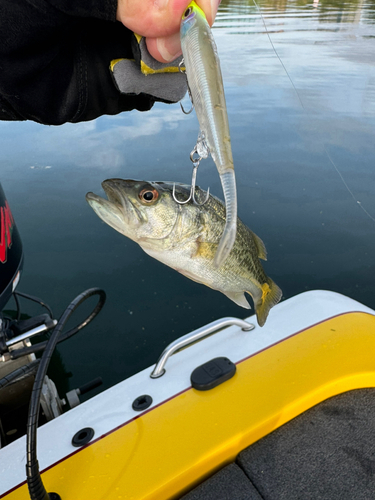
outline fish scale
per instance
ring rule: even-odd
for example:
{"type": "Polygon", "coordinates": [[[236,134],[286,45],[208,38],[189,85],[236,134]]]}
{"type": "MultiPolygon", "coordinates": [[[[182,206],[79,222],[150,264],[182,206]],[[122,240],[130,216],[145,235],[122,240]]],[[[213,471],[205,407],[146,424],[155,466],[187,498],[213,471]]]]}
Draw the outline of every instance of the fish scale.
{"type": "MultiPolygon", "coordinates": [[[[178,197],[184,197],[190,188],[186,185],[167,182],[155,182],[115,179],[110,179],[101,183],[108,197],[108,201],[92,193],[86,194],[87,201],[102,220],[121,233],[138,243],[147,254],[195,281],[223,293],[241,307],[250,308],[245,296],[245,292],[249,293],[253,299],[259,325],[263,326],[269,311],[281,298],[281,290],[264,272],[259,259],[266,259],[266,251],[263,243],[241,220],[237,218],[237,233],[233,248],[222,266],[218,268],[214,265],[214,259],[225,223],[226,210],[222,201],[210,194],[206,203],[200,206],[191,201],[183,205],[177,204],[173,198],[173,185],[178,197]],[[145,191],[150,199],[141,198],[145,191]]],[[[207,196],[206,192],[197,187],[197,194],[199,198],[207,196]]]]}

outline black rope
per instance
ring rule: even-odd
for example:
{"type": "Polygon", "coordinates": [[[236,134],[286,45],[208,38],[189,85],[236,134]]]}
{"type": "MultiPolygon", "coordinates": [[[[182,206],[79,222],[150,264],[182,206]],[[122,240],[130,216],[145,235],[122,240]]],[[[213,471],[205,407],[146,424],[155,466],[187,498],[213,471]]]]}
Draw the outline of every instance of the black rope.
{"type": "MultiPolygon", "coordinates": [[[[24,356],[37,353],[44,350],[50,340],[46,340],[30,346],[22,348],[17,349],[13,349],[10,353],[10,359],[14,360],[24,356]]],[[[57,343],[63,342],[74,335],[87,325],[96,315],[93,310],[93,315],[91,318],[91,315],[78,325],[72,328],[66,332],[60,334],[57,343]]],[[[98,309],[100,310],[102,306],[98,309]]]]}
{"type": "MultiPolygon", "coordinates": [[[[49,305],[44,302],[43,301],[43,300],[37,297],[24,293],[19,292],[17,291],[18,292],[13,292],[14,298],[17,304],[19,302],[17,296],[22,297],[37,303],[41,305],[43,307],[48,310],[49,313],[51,318],[53,318],[53,314],[52,310],[49,305]]],[[[18,309],[19,308],[19,304],[16,305],[18,305],[18,309]]]]}
{"type": "Polygon", "coordinates": [[[47,494],[40,475],[37,457],[37,430],[41,393],[44,380],[52,354],[59,340],[59,336],[61,331],[71,315],[80,304],[93,295],[99,295],[99,300],[96,306],[88,317],[77,327],[77,331],[88,325],[99,312],[105,303],[106,296],[104,291],[98,288],[92,288],[78,295],[69,305],[60,318],[44,350],[35,379],[32,391],[29,410],[27,426],[26,445],[27,458],[26,469],[27,483],[31,500],[50,500],[60,498],[56,493],[47,494]]]}
{"type": "Polygon", "coordinates": [[[40,361],[39,359],[33,361],[29,364],[21,367],[17,369],[0,379],[0,390],[16,380],[31,373],[36,370],[37,365],[38,365],[40,361]]]}
{"type": "Polygon", "coordinates": [[[19,321],[21,317],[21,313],[20,304],[17,296],[15,292],[13,293],[15,304],[16,302],[17,313],[16,320],[19,321]]]}

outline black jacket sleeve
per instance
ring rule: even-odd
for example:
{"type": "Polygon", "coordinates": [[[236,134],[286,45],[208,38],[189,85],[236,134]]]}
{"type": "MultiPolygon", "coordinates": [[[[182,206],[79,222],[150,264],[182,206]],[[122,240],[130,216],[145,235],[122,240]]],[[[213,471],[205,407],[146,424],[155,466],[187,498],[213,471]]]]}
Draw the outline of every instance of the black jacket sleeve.
{"type": "Polygon", "coordinates": [[[111,60],[121,58],[131,58],[131,32],[115,19],[118,0],[0,0],[0,120],[33,120],[39,123],[57,125],[67,122],[77,122],[93,119],[103,114],[114,114],[132,109],[147,110],[151,108],[155,99],[147,94],[133,95],[121,94],[116,88],[112,80],[109,68],[111,60]]]}

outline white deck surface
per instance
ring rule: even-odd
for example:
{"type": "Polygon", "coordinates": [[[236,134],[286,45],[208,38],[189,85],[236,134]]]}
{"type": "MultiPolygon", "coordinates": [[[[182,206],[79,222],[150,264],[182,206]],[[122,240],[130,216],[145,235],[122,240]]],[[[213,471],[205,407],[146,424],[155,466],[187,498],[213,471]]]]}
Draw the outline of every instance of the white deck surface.
{"type": "MultiPolygon", "coordinates": [[[[38,429],[38,458],[41,471],[77,450],[71,443],[72,436],[79,430],[85,427],[92,427],[95,431],[94,440],[141,414],[132,410],[132,403],[139,395],[148,394],[154,399],[152,407],[157,405],[190,387],[190,374],[198,366],[218,356],[225,356],[235,363],[315,324],[334,316],[349,312],[358,311],[365,312],[375,315],[375,311],[355,301],[337,293],[325,291],[309,291],[287,300],[277,305],[272,309],[264,327],[260,328],[256,322],[255,316],[244,318],[257,325],[253,331],[245,332],[237,327],[229,327],[202,341],[172,356],[166,364],[166,373],[158,379],[149,378],[153,367],[148,368],[107,390],[38,429]]],[[[22,438],[0,450],[0,496],[25,480],[25,457],[26,439],[22,438]]]]}

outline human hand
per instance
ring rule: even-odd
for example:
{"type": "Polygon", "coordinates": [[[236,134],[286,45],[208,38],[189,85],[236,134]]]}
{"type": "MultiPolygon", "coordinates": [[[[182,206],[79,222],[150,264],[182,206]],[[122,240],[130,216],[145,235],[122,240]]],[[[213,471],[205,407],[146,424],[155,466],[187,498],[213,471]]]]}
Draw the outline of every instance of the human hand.
{"type": "MultiPolygon", "coordinates": [[[[175,59],[181,54],[180,33],[180,24],[182,15],[190,0],[118,0],[117,13],[116,18],[120,21],[128,28],[134,32],[146,38],[147,48],[152,57],[160,62],[169,62],[175,59]]],[[[205,13],[209,24],[212,25],[216,15],[220,0],[198,0],[197,3],[205,13]]]]}

